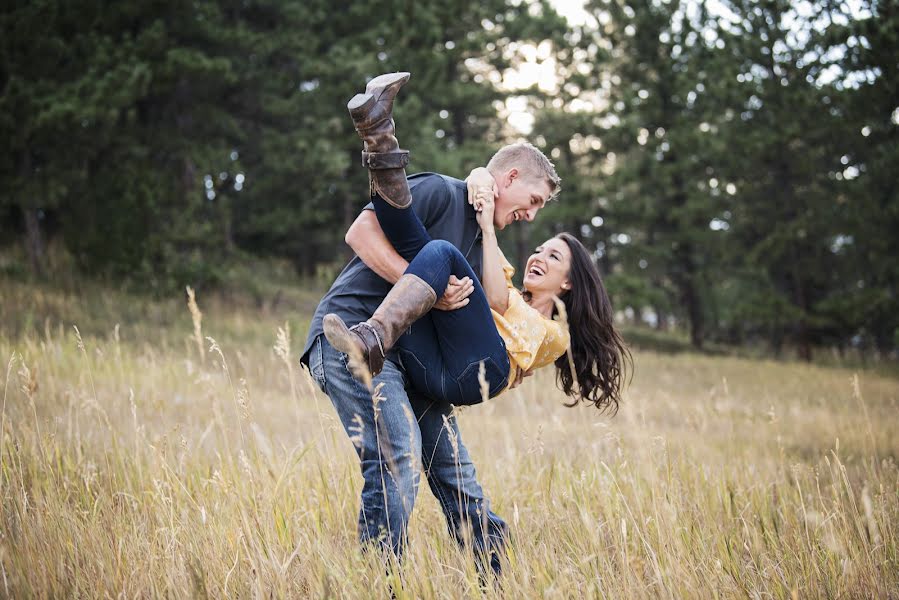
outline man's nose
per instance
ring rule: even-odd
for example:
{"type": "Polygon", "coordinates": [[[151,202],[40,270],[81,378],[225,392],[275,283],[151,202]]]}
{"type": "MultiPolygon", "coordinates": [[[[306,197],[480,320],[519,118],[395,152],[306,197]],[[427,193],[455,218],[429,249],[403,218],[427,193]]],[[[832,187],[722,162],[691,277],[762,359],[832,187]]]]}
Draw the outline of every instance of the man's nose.
{"type": "Polygon", "coordinates": [[[535,218],[538,210],[539,209],[535,207],[530,209],[525,212],[527,222],[532,222],[535,218]]]}

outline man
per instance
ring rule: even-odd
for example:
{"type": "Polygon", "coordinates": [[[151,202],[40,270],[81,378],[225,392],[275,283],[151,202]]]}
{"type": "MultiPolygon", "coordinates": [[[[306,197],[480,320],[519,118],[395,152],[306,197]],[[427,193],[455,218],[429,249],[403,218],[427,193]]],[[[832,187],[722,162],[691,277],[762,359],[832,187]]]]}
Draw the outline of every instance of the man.
{"type": "MultiPolygon", "coordinates": [[[[352,376],[346,355],[333,349],[323,334],[322,321],[325,314],[336,313],[349,325],[367,320],[404,272],[411,256],[402,256],[386,238],[369,203],[349,229],[345,239],[356,254],[336,280],[315,311],[302,359],[320,388],[329,396],[357,453],[364,481],[358,524],[361,543],[376,543],[400,557],[423,468],[431,489],[443,509],[451,535],[461,543],[470,536],[478,558],[488,560],[494,572],[499,572],[501,548],[507,535],[507,524],[492,511],[477,480],[475,469],[460,436],[451,404],[404,387],[404,373],[406,368],[427,368],[400,347],[387,352],[382,371],[373,379],[371,391],[352,376]]],[[[382,75],[368,83],[366,94],[357,95],[348,105],[360,135],[365,140],[364,163],[370,167],[371,192],[398,206],[412,206],[432,238],[447,240],[459,249],[479,275],[481,263],[480,231],[473,208],[468,204],[466,183],[443,175],[423,173],[404,178],[409,153],[398,148],[391,114],[394,95],[409,77],[408,73],[382,75]]],[[[494,222],[497,231],[518,220],[532,221],[560,184],[551,162],[531,144],[514,144],[500,149],[486,167],[496,181],[494,222]]],[[[469,279],[453,280],[435,306],[435,310],[454,310],[465,305],[474,285],[469,279]]],[[[427,315],[415,323],[412,328],[432,326],[427,315]]]]}

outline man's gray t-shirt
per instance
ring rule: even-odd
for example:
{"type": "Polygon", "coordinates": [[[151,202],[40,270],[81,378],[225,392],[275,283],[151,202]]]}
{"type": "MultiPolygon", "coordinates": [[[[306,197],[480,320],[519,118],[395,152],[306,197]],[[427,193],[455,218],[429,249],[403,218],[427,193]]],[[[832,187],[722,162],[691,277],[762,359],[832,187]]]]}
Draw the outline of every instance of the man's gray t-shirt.
{"type": "MultiPolygon", "coordinates": [[[[480,241],[480,229],[476,220],[476,213],[467,201],[467,188],[465,182],[449,177],[432,173],[418,173],[408,178],[413,200],[412,207],[432,238],[449,241],[461,251],[480,278],[482,251],[480,241]]],[[[369,318],[377,308],[392,286],[363,263],[358,256],[354,256],[337,278],[319,304],[312,319],[300,362],[308,366],[308,353],[316,338],[323,333],[322,320],[327,313],[335,313],[351,326],[369,318]]]]}

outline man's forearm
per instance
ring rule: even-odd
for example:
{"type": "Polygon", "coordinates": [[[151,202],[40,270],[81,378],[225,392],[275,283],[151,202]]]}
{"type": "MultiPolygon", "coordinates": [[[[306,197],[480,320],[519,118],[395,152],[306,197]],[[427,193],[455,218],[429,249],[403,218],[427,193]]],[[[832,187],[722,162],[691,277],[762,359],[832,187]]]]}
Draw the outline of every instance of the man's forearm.
{"type": "Polygon", "coordinates": [[[395,283],[402,275],[408,265],[407,261],[398,254],[383,232],[373,211],[365,210],[357,218],[351,226],[345,237],[346,242],[366,265],[381,277],[391,283],[395,283]]]}
{"type": "Polygon", "coordinates": [[[395,284],[402,277],[409,263],[395,252],[377,252],[363,251],[362,254],[357,253],[362,261],[371,269],[381,277],[390,283],[395,284]]]}

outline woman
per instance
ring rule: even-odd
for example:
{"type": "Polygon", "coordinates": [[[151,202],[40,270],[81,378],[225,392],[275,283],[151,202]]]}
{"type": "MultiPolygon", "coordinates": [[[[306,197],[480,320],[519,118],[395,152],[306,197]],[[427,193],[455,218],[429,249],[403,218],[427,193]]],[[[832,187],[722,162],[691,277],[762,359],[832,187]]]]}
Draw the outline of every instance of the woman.
{"type": "MultiPolygon", "coordinates": [[[[479,168],[469,178],[469,198],[476,210],[483,237],[483,285],[459,250],[445,241],[431,240],[415,213],[408,209],[412,198],[408,191],[397,187],[398,178],[372,178],[373,204],[382,230],[395,247],[413,248],[416,252],[406,271],[370,319],[349,329],[337,315],[327,314],[322,325],[331,346],[362,362],[362,379],[378,374],[388,351],[397,343],[416,364],[403,364],[414,388],[457,405],[473,404],[497,395],[534,370],[555,362],[559,386],[574,402],[586,401],[603,410],[617,411],[628,352],[613,325],[611,305],[597,270],[584,246],[570,234],[562,233],[539,246],[526,262],[523,292],[511,285],[514,271],[498,248],[493,221],[493,175],[479,168]],[[429,312],[452,276],[471,278],[475,286],[466,306],[450,312],[435,311],[430,318],[434,327],[415,327],[410,334],[400,337],[411,324],[429,312]]],[[[391,115],[392,100],[408,77],[389,77],[349,102],[349,109],[368,151],[388,137],[395,146],[391,115]]]]}

